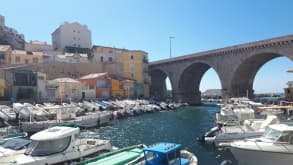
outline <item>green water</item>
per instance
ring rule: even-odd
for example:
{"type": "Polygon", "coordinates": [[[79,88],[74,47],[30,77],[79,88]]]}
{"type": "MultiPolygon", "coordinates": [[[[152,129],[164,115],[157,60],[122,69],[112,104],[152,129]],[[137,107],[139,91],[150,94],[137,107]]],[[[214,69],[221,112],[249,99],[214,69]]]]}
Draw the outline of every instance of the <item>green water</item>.
{"type": "MultiPolygon", "coordinates": [[[[147,145],[162,141],[179,143],[183,145],[183,148],[187,149],[192,152],[197,156],[200,165],[218,165],[225,157],[215,158],[218,156],[213,145],[203,145],[197,142],[196,138],[209,129],[214,126],[213,117],[214,119],[215,113],[219,110],[217,107],[199,106],[197,107],[186,107],[176,111],[170,111],[148,114],[144,114],[140,116],[130,117],[120,120],[115,121],[109,126],[103,127],[94,131],[97,131],[101,138],[111,140],[112,145],[119,147],[124,147],[142,143],[147,145]]],[[[225,156],[229,158],[229,153],[225,156]]]]}

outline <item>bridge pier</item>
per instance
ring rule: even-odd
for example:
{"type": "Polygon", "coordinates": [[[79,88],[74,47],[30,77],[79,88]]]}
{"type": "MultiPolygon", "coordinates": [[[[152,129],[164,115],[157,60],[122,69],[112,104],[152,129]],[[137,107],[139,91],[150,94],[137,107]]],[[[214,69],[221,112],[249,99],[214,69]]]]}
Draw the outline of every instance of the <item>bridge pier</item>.
{"type": "Polygon", "coordinates": [[[199,92],[179,92],[173,91],[173,100],[177,102],[186,102],[191,105],[197,105],[201,103],[201,93],[199,92]]]}

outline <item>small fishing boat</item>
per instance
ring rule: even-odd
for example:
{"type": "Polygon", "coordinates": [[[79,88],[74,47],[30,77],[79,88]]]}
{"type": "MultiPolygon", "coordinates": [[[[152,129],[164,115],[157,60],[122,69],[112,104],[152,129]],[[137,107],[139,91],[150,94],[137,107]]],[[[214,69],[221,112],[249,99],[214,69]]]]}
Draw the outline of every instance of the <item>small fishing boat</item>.
{"type": "Polygon", "coordinates": [[[144,160],[134,164],[141,165],[197,165],[197,157],[193,154],[185,150],[181,150],[182,145],[180,144],[164,142],[160,142],[160,143],[155,144],[143,149],[144,156],[144,160]]]}
{"type": "Polygon", "coordinates": [[[132,164],[138,161],[143,159],[144,155],[143,152],[143,148],[147,147],[146,146],[142,144],[137,145],[124,148],[114,151],[107,153],[101,155],[84,161],[79,163],[78,165],[94,165],[98,164],[105,165],[127,165],[132,164]]]}
{"type": "Polygon", "coordinates": [[[56,126],[39,132],[31,136],[32,141],[26,149],[24,153],[20,153],[7,156],[0,157],[1,165],[9,165],[13,164],[22,165],[29,165],[52,164],[65,164],[89,157],[98,155],[112,150],[112,146],[108,140],[104,140],[89,138],[79,138],[78,135],[81,129],[77,128],[58,126],[56,126]]]}

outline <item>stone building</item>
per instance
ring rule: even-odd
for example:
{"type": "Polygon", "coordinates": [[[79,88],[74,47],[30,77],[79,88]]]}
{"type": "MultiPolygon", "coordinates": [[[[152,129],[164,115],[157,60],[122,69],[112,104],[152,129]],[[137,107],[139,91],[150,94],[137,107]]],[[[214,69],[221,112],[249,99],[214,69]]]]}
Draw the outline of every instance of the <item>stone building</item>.
{"type": "Polygon", "coordinates": [[[49,80],[47,81],[46,88],[46,93],[47,93],[44,99],[48,101],[64,102],[65,101],[79,101],[82,97],[81,87],[81,83],[79,81],[69,78],[56,78],[58,79],[49,80]]]}
{"type": "Polygon", "coordinates": [[[12,50],[12,51],[9,58],[9,63],[12,64],[36,64],[43,63],[43,53],[41,52],[30,52],[22,50],[12,50]]]}
{"type": "Polygon", "coordinates": [[[12,51],[12,49],[10,45],[0,45],[0,64],[9,64],[9,58],[12,51]]]}
{"type": "Polygon", "coordinates": [[[19,34],[16,30],[5,25],[5,17],[0,15],[0,44],[9,45],[14,49],[24,49],[25,42],[23,34],[19,34]]]}
{"type": "Polygon", "coordinates": [[[95,45],[95,46],[92,47],[92,61],[95,62],[102,63],[106,63],[117,62],[117,58],[122,55],[123,52],[128,50],[124,49],[122,49],[110,47],[100,46],[95,45]]]}
{"type": "Polygon", "coordinates": [[[52,34],[52,41],[53,49],[56,50],[60,51],[64,51],[66,47],[86,48],[91,48],[91,32],[86,25],[82,25],[77,22],[71,23],[65,22],[64,24],[59,26],[52,34]]]}
{"type": "Polygon", "coordinates": [[[284,89],[285,95],[285,99],[288,101],[293,101],[293,81],[290,81],[287,83],[288,87],[284,89]]]}

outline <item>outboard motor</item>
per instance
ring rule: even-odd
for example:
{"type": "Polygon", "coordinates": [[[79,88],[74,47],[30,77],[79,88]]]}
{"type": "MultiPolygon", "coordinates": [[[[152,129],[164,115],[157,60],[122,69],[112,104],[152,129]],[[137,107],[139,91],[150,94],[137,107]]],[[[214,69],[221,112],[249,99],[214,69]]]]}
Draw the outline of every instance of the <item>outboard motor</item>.
{"type": "Polygon", "coordinates": [[[231,160],[226,160],[222,161],[220,165],[232,165],[233,164],[231,160]]]}
{"type": "Polygon", "coordinates": [[[208,132],[204,133],[201,137],[197,139],[198,141],[203,142],[214,141],[212,140],[208,140],[208,138],[213,139],[221,130],[221,125],[214,127],[209,130],[208,132]]]}

